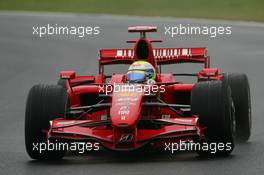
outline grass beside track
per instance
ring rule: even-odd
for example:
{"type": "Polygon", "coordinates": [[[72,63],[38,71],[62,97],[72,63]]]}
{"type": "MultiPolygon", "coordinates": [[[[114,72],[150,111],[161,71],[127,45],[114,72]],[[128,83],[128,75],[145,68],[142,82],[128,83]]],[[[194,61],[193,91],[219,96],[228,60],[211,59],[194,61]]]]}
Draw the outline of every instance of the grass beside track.
{"type": "Polygon", "coordinates": [[[168,16],[175,17],[198,18],[224,19],[231,20],[236,20],[257,21],[264,22],[264,0],[0,0],[0,10],[33,11],[63,12],[83,13],[102,14],[132,15],[141,16],[168,16]]]}

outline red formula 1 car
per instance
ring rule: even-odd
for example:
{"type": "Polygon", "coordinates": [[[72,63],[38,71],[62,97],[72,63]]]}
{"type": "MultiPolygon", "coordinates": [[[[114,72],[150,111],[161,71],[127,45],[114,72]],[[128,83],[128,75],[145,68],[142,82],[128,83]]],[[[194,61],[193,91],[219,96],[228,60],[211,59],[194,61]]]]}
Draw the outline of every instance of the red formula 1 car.
{"type": "MultiPolygon", "coordinates": [[[[251,107],[249,85],[247,75],[237,73],[223,74],[216,68],[210,68],[210,60],[206,53],[206,48],[152,48],[152,42],[162,42],[158,40],[148,40],[145,32],[156,32],[157,28],[149,26],[128,27],[129,32],[140,32],[140,39],[127,42],[134,43],[134,48],[125,49],[100,49],[99,68],[99,74],[95,76],[77,76],[74,71],[62,71],[57,85],[35,85],[30,91],[27,99],[25,123],[25,139],[27,152],[32,159],[61,159],[67,150],[54,147],[44,146],[40,152],[41,146],[48,143],[59,144],[81,142],[98,143],[97,147],[102,147],[112,150],[125,151],[134,150],[149,145],[155,148],[166,148],[170,150],[169,146],[182,141],[187,141],[195,146],[199,145],[199,149],[194,149],[201,155],[227,155],[231,153],[234,147],[234,138],[244,141],[249,140],[251,129],[251,107]],[[155,75],[151,83],[140,81],[129,82],[128,77],[133,78],[130,74],[119,74],[105,75],[104,66],[111,64],[132,64],[138,61],[150,64],[154,69],[155,75]],[[162,73],[161,66],[167,64],[177,64],[179,63],[199,63],[205,65],[200,71],[194,74],[184,74],[162,73]],[[177,81],[177,76],[196,76],[197,83],[189,84],[177,81]],[[212,143],[218,144],[213,153],[200,145],[207,145],[208,149],[212,143]]],[[[132,70],[141,73],[143,70],[132,70]]],[[[148,77],[148,74],[143,74],[142,77],[148,77]]]]}

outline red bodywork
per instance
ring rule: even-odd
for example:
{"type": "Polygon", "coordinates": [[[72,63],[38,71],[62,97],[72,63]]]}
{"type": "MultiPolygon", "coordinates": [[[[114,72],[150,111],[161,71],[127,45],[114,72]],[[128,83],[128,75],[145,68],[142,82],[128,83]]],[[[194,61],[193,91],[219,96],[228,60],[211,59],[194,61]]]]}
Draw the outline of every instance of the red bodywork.
{"type": "Polygon", "coordinates": [[[158,29],[154,27],[141,26],[129,28],[129,32],[140,32],[141,36],[137,41],[127,41],[130,43],[135,43],[134,48],[124,49],[104,49],[100,50],[99,66],[99,74],[96,76],[77,76],[74,71],[62,71],[60,77],[66,80],[66,87],[69,97],[70,107],[66,119],[57,119],[50,121],[51,126],[47,134],[48,138],[52,139],[72,141],[93,141],[98,142],[105,147],[114,150],[131,150],[139,148],[150,143],[157,146],[162,146],[166,142],[176,142],[180,140],[184,140],[203,139],[203,128],[199,128],[199,121],[197,116],[191,114],[190,109],[190,95],[194,84],[186,84],[178,81],[173,77],[178,76],[171,73],[160,73],[160,66],[164,64],[187,63],[200,63],[204,64],[204,68],[199,72],[195,74],[189,74],[197,77],[197,81],[201,81],[213,79],[221,79],[222,75],[218,73],[218,69],[214,68],[210,68],[209,58],[206,54],[206,48],[153,48],[151,42],[162,42],[158,40],[146,40],[145,32],[154,32],[158,29]],[[143,60],[152,64],[156,70],[156,85],[164,89],[153,92],[152,85],[139,84],[139,87],[148,87],[149,93],[139,92],[116,92],[112,90],[114,86],[124,87],[128,84],[126,78],[126,73],[122,74],[115,74],[110,76],[104,75],[104,66],[110,64],[130,64],[138,60],[143,60]],[[106,83],[106,78],[110,78],[110,82],[106,83]]]}

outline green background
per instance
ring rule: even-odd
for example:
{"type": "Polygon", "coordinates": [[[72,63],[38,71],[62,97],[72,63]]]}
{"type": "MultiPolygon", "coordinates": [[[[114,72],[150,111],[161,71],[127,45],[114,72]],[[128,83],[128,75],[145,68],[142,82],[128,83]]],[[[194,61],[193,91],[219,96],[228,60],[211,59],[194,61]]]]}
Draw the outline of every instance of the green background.
{"type": "Polygon", "coordinates": [[[125,15],[148,16],[168,16],[175,17],[198,18],[226,19],[231,20],[264,21],[264,0],[0,0],[0,10],[8,10],[31,11],[39,11],[62,12],[87,13],[102,14],[120,14],[125,15]]]}

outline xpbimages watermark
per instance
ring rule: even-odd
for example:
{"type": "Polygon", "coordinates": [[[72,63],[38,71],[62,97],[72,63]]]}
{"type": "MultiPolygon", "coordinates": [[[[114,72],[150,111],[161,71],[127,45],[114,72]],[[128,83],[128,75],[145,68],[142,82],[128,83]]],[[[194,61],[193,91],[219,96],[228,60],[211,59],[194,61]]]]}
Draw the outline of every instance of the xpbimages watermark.
{"type": "Polygon", "coordinates": [[[46,151],[76,151],[79,153],[84,153],[88,151],[97,151],[100,149],[99,144],[98,142],[93,143],[91,142],[73,142],[69,143],[65,142],[53,142],[47,141],[49,142],[34,143],[32,144],[33,148],[33,151],[37,151],[40,153],[42,153],[46,151]]]}
{"type": "Polygon", "coordinates": [[[211,38],[216,38],[222,36],[230,36],[232,33],[232,27],[230,26],[201,26],[186,24],[187,25],[180,24],[178,25],[173,25],[175,26],[167,25],[169,26],[164,26],[164,34],[173,38],[181,35],[184,36],[190,35],[194,35],[207,36],[211,38]]]}
{"type": "Polygon", "coordinates": [[[178,151],[207,151],[213,154],[214,154],[218,151],[228,151],[232,150],[232,144],[231,142],[225,143],[207,143],[205,142],[201,143],[190,141],[184,141],[180,140],[179,142],[171,143],[165,143],[164,148],[165,151],[169,151],[172,154],[178,151]]]}
{"type": "Polygon", "coordinates": [[[33,26],[32,29],[32,34],[39,37],[50,36],[60,35],[69,36],[73,36],[81,38],[88,36],[95,35],[99,35],[100,33],[100,26],[64,26],[56,24],[52,25],[50,24],[46,24],[48,25],[38,26],[33,26]]]}
{"type": "Polygon", "coordinates": [[[109,95],[110,93],[117,92],[117,93],[119,92],[123,93],[129,92],[144,93],[144,95],[149,95],[152,93],[158,93],[158,92],[162,93],[166,91],[165,85],[147,84],[116,84],[114,81],[113,85],[109,84],[101,85],[99,87],[99,93],[105,93],[105,95],[109,95]]]}

